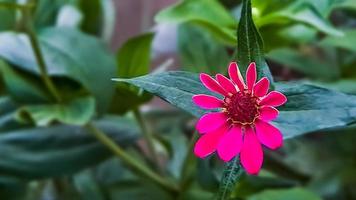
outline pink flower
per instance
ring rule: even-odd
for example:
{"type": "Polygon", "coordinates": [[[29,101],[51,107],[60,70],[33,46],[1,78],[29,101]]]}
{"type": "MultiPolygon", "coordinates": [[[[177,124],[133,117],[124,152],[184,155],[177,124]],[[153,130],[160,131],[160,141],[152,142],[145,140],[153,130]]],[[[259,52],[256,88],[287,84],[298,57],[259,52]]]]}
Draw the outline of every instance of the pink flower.
{"type": "Polygon", "coordinates": [[[227,162],[240,153],[241,164],[249,174],[258,174],[261,168],[263,161],[263,153],[261,144],[273,150],[282,146],[283,140],[281,132],[275,127],[269,123],[272,120],[276,119],[279,113],[275,107],[279,106],[285,103],[287,99],[282,93],[275,91],[268,93],[269,85],[269,81],[265,76],[256,83],[257,76],[255,63],[251,63],[248,68],[246,74],[246,83],[245,83],[236,63],[232,61],[228,70],[230,79],[221,74],[216,74],[216,80],[204,73],[200,73],[200,79],[204,86],[210,90],[223,96],[225,98],[221,99],[209,95],[201,94],[193,96],[193,102],[199,106],[206,109],[215,109],[219,108],[219,112],[213,112],[203,115],[197,123],[196,128],[202,135],[195,145],[194,151],[197,156],[203,158],[211,154],[216,151],[218,155],[223,161],[227,162]]]}

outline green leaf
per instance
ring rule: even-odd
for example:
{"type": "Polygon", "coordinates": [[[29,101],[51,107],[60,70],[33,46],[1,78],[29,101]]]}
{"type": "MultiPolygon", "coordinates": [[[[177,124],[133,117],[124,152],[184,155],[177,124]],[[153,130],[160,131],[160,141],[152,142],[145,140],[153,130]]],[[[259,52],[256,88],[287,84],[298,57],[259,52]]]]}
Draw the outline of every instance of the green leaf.
{"type": "MultiPolygon", "coordinates": [[[[15,28],[16,16],[16,11],[15,9],[11,9],[4,7],[2,8],[0,8],[0,17],[1,21],[0,26],[0,31],[9,30],[15,28]]],[[[16,3],[16,0],[0,0],[0,5],[2,2],[11,3],[16,3]]]]}
{"type": "Polygon", "coordinates": [[[219,188],[219,189],[216,200],[222,200],[229,199],[230,195],[239,179],[240,179],[242,174],[243,174],[243,170],[240,164],[239,159],[240,158],[236,157],[234,159],[227,163],[223,173],[219,188]]]}
{"type": "Polygon", "coordinates": [[[322,40],[320,44],[323,45],[327,46],[336,47],[352,51],[352,52],[356,52],[356,46],[354,45],[356,42],[356,30],[351,30],[343,32],[345,33],[344,36],[329,36],[322,40]]]}
{"type": "Polygon", "coordinates": [[[341,0],[339,3],[334,6],[334,8],[338,8],[348,10],[356,10],[356,1],[354,0],[341,0]]]}
{"type": "Polygon", "coordinates": [[[60,9],[67,1],[68,0],[39,0],[34,14],[34,24],[37,29],[41,28],[55,25],[56,23],[57,16],[60,9]]]}
{"type": "Polygon", "coordinates": [[[238,28],[237,35],[238,39],[237,52],[237,60],[239,64],[239,67],[243,74],[246,72],[248,66],[251,62],[255,62],[257,67],[258,73],[258,77],[261,78],[265,76],[273,83],[273,78],[266,62],[264,59],[263,50],[263,42],[261,37],[254,23],[252,18],[251,1],[249,0],[244,0],[242,6],[241,16],[238,28]]]}
{"type": "Polygon", "coordinates": [[[95,35],[99,34],[101,30],[101,23],[102,17],[101,8],[101,4],[100,0],[91,0],[89,1],[85,0],[79,0],[78,5],[79,3],[79,7],[82,12],[84,17],[82,21],[81,28],[84,32],[89,33],[95,35]]]}
{"type": "Polygon", "coordinates": [[[308,190],[301,188],[293,188],[291,189],[282,189],[270,190],[266,190],[260,193],[251,196],[246,199],[249,200],[287,200],[285,199],[292,200],[320,200],[322,199],[315,194],[308,190]]]}
{"type": "Polygon", "coordinates": [[[118,70],[118,76],[121,78],[130,78],[147,74],[149,70],[151,51],[151,46],[152,40],[154,35],[152,33],[148,33],[130,39],[126,42],[123,45],[119,50],[117,54],[118,70]]]}
{"type": "Polygon", "coordinates": [[[168,8],[163,10],[157,14],[155,19],[159,23],[163,22],[174,23],[180,23],[191,22],[196,24],[212,32],[215,37],[222,42],[231,46],[236,44],[236,38],[234,32],[236,27],[236,23],[234,19],[222,5],[216,0],[184,0],[186,1],[181,1],[174,5],[168,8]]]}
{"type": "Polygon", "coordinates": [[[25,106],[19,109],[17,114],[17,118],[21,121],[29,121],[33,122],[38,126],[46,126],[54,122],[60,122],[65,124],[78,125],[83,125],[91,120],[95,113],[95,99],[92,97],[84,97],[75,99],[68,103],[57,104],[37,105],[31,105],[25,106]]]}
{"type": "Polygon", "coordinates": [[[343,34],[342,32],[331,25],[327,18],[322,16],[322,15],[319,11],[313,4],[309,2],[299,1],[295,1],[295,2],[286,7],[284,7],[279,10],[275,12],[270,13],[264,16],[257,19],[256,22],[257,26],[260,27],[276,23],[285,24],[291,21],[306,24],[324,33],[331,35],[338,36],[342,36],[343,34]]]}
{"type": "MultiPolygon", "coordinates": [[[[149,72],[151,56],[151,46],[154,34],[149,33],[129,39],[119,50],[117,54],[118,70],[118,77],[126,78],[130,78],[139,76],[147,74],[149,72]]],[[[116,90],[114,98],[111,107],[111,112],[118,113],[124,113],[131,109],[135,108],[140,105],[150,100],[152,97],[151,95],[142,91],[141,89],[121,83],[118,83],[115,90],[116,90]]]]}
{"type": "Polygon", "coordinates": [[[109,199],[138,199],[143,200],[162,199],[169,200],[173,199],[170,194],[153,184],[149,182],[129,181],[125,181],[127,182],[122,181],[122,182],[116,184],[111,187],[109,187],[109,199]]]}
{"type": "Polygon", "coordinates": [[[6,63],[2,60],[0,60],[0,71],[7,91],[16,101],[24,103],[49,102],[51,98],[47,94],[45,88],[44,90],[43,85],[38,79],[38,78],[30,74],[23,72],[20,70],[11,67],[6,63]]]}
{"type": "Polygon", "coordinates": [[[290,19],[292,19],[299,22],[305,23],[316,28],[321,31],[327,34],[339,36],[343,36],[343,33],[335,28],[325,19],[323,17],[318,11],[317,9],[316,9],[312,6],[301,4],[300,6],[298,5],[294,7],[292,7],[290,12],[286,11],[281,13],[281,15],[290,19]]]}
{"type": "Polygon", "coordinates": [[[325,80],[330,80],[338,78],[340,74],[339,73],[338,68],[333,65],[328,59],[318,59],[310,56],[305,54],[307,53],[300,52],[291,48],[280,48],[271,51],[267,54],[267,58],[268,58],[284,66],[289,68],[294,69],[307,75],[313,78],[317,78],[325,80]]]}
{"type": "Polygon", "coordinates": [[[178,33],[178,47],[180,58],[185,70],[195,72],[199,72],[203,71],[211,73],[226,73],[226,67],[230,59],[226,49],[223,45],[217,43],[212,40],[212,36],[201,28],[187,23],[179,26],[178,33]]]}
{"type": "MultiPolygon", "coordinates": [[[[291,138],[311,132],[330,128],[334,128],[347,125],[356,121],[356,96],[345,94],[311,85],[299,83],[277,83],[276,90],[280,91],[287,96],[288,102],[283,106],[279,108],[280,112],[280,116],[273,122],[282,132],[285,139],[291,138]]],[[[197,74],[185,72],[166,72],[164,73],[148,75],[131,79],[117,79],[117,81],[122,81],[130,83],[139,87],[159,97],[173,105],[199,117],[207,111],[199,108],[192,101],[192,96],[198,94],[207,94],[214,95],[205,88],[200,82],[197,74]]]]}
{"type": "MultiPolygon", "coordinates": [[[[104,145],[95,140],[95,138],[89,134],[87,130],[78,126],[59,125],[46,128],[32,128],[0,133],[0,155],[2,159],[0,161],[0,172],[3,176],[0,180],[0,185],[4,184],[6,180],[23,181],[68,175],[72,174],[90,166],[95,165],[111,156],[111,154],[104,145]]],[[[138,134],[139,130],[136,123],[125,118],[115,117],[108,117],[94,123],[117,142],[122,145],[128,145],[135,140],[138,134]]]]}
{"type": "MultiPolygon", "coordinates": [[[[107,51],[105,46],[96,38],[82,33],[74,29],[66,28],[48,28],[41,31],[39,35],[40,44],[48,69],[48,73],[53,76],[63,76],[68,77],[80,83],[94,95],[100,112],[103,112],[108,106],[114,91],[114,86],[110,80],[116,73],[114,57],[107,51]]],[[[9,62],[24,70],[28,71],[37,75],[39,74],[39,70],[27,37],[23,34],[19,34],[11,32],[0,33],[0,56],[9,62]]]]}

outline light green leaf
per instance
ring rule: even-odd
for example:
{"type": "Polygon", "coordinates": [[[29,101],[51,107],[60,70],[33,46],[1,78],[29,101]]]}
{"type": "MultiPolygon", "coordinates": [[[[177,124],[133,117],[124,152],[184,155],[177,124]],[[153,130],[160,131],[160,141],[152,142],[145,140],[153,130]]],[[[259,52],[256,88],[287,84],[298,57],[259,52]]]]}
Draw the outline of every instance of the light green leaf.
{"type": "Polygon", "coordinates": [[[236,27],[236,23],[234,19],[220,3],[216,0],[184,0],[186,1],[181,1],[174,5],[158,13],[155,18],[158,23],[164,22],[171,23],[180,23],[191,22],[203,27],[212,32],[215,37],[226,44],[231,45],[236,45],[236,38],[234,33],[236,27]]]}
{"type": "Polygon", "coordinates": [[[151,46],[152,40],[154,35],[152,33],[148,33],[130,39],[126,42],[123,45],[119,50],[117,54],[118,70],[118,76],[122,78],[130,78],[147,74],[149,72],[149,68],[151,55],[151,46]]]}
{"type": "Polygon", "coordinates": [[[294,188],[290,189],[282,189],[270,190],[266,190],[262,192],[255,195],[253,195],[247,198],[247,200],[287,200],[285,199],[292,200],[321,200],[321,198],[317,196],[317,195],[310,191],[302,188],[294,188]]]}
{"type": "Polygon", "coordinates": [[[345,35],[343,36],[329,36],[322,40],[320,44],[323,45],[345,49],[355,52],[356,52],[356,44],[355,46],[356,40],[356,30],[354,30],[344,31],[345,35]]]}
{"type": "MultiPolygon", "coordinates": [[[[119,50],[117,54],[118,70],[118,77],[126,78],[130,78],[147,74],[149,72],[151,56],[151,46],[154,34],[148,33],[129,39],[119,50]]],[[[128,84],[118,83],[115,90],[116,90],[110,111],[116,113],[124,113],[129,110],[135,108],[140,105],[150,100],[152,96],[135,87],[127,85],[128,84]]]]}
{"type": "Polygon", "coordinates": [[[356,0],[340,0],[340,3],[337,4],[333,7],[335,8],[339,8],[347,10],[356,10],[356,0]]]}
{"type": "Polygon", "coordinates": [[[68,103],[57,104],[37,105],[30,105],[22,107],[18,111],[17,116],[20,121],[32,121],[38,126],[46,126],[54,122],[60,122],[65,124],[78,125],[83,125],[91,120],[95,113],[95,99],[91,97],[84,97],[75,99],[68,103]]]}
{"type": "MultiPolygon", "coordinates": [[[[8,179],[12,179],[20,181],[53,177],[72,174],[90,166],[95,165],[111,156],[111,153],[105,146],[100,143],[83,128],[78,126],[60,125],[47,128],[32,128],[13,131],[0,134],[0,172],[2,175],[0,182],[1,186],[8,179]]],[[[96,125],[121,145],[128,145],[135,140],[138,134],[139,130],[136,123],[125,118],[115,117],[108,117],[94,123],[96,125]]]]}
{"type": "Polygon", "coordinates": [[[268,58],[278,63],[283,65],[285,67],[293,69],[303,73],[313,78],[319,78],[326,80],[330,80],[338,78],[340,74],[339,73],[337,66],[333,65],[333,63],[326,59],[321,60],[321,59],[314,58],[309,55],[304,54],[298,51],[291,48],[280,48],[271,51],[267,54],[267,58],[268,58]]]}
{"type": "Polygon", "coordinates": [[[294,1],[296,2],[278,11],[269,14],[259,18],[256,21],[257,26],[260,27],[271,24],[278,23],[287,23],[291,20],[295,22],[303,23],[313,27],[320,31],[330,35],[338,36],[342,36],[343,34],[341,31],[332,26],[328,20],[324,17],[320,13],[313,5],[307,2],[299,1],[294,1]]]}
{"type": "Polygon", "coordinates": [[[225,47],[224,46],[213,41],[211,35],[200,27],[194,26],[191,24],[183,24],[179,26],[178,33],[178,47],[180,58],[185,70],[195,72],[199,72],[203,71],[211,73],[225,73],[230,58],[225,47]]]}
{"type": "Polygon", "coordinates": [[[238,39],[237,52],[237,60],[239,64],[239,67],[244,75],[248,66],[252,62],[256,63],[259,79],[265,76],[273,83],[273,78],[266,62],[264,59],[263,50],[263,41],[254,23],[252,18],[251,1],[249,0],[244,0],[242,6],[241,16],[238,28],[237,35],[238,39]]]}
{"type": "MultiPolygon", "coordinates": [[[[348,95],[316,86],[298,83],[277,83],[276,90],[280,91],[287,96],[288,102],[283,106],[279,108],[280,114],[278,118],[273,122],[282,132],[285,139],[296,137],[308,133],[320,130],[345,126],[356,121],[356,96],[348,95]]],[[[202,86],[199,80],[198,75],[186,72],[168,72],[158,74],[148,75],[131,79],[119,79],[117,80],[127,82],[142,88],[147,91],[159,97],[173,105],[199,117],[207,111],[199,108],[192,102],[192,96],[198,94],[207,94],[214,95],[202,86]]]]}
{"type": "MultiPolygon", "coordinates": [[[[63,76],[68,77],[80,83],[94,95],[100,112],[104,111],[108,106],[113,94],[114,86],[110,80],[116,73],[114,57],[108,52],[106,48],[98,39],[82,33],[74,29],[66,28],[48,28],[41,31],[39,35],[40,44],[48,69],[48,73],[53,76],[63,76]]],[[[0,33],[0,56],[9,62],[24,70],[28,71],[35,74],[39,74],[39,70],[27,37],[23,34],[19,34],[11,32],[0,33]]]]}

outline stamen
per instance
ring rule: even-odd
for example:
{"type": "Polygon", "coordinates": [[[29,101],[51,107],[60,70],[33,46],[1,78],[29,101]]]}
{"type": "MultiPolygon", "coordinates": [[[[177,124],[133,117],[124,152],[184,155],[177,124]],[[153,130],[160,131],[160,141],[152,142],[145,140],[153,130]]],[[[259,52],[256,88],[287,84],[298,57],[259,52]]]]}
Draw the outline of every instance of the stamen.
{"type": "Polygon", "coordinates": [[[247,90],[243,91],[241,91],[235,94],[230,97],[225,97],[224,101],[225,103],[225,108],[226,112],[230,119],[233,123],[238,123],[244,125],[253,124],[256,119],[257,119],[259,115],[259,111],[258,98],[254,96],[247,90]]]}

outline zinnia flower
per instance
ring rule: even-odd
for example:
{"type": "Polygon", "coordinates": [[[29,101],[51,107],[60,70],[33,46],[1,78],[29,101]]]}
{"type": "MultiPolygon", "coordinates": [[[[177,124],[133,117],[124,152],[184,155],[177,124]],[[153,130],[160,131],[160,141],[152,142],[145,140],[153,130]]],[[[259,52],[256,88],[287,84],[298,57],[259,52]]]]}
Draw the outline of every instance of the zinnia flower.
{"type": "Polygon", "coordinates": [[[279,113],[275,107],[279,106],[285,103],[287,99],[282,93],[275,91],[268,93],[269,85],[269,81],[265,76],[256,83],[257,76],[255,63],[251,63],[248,68],[246,74],[246,85],[236,63],[232,61],[228,70],[230,79],[221,74],[216,74],[216,80],[204,73],[200,73],[200,79],[204,86],[210,90],[223,96],[223,100],[209,95],[201,94],[193,96],[193,102],[204,109],[219,109],[218,112],[213,112],[203,115],[197,123],[196,128],[202,135],[195,145],[194,151],[197,156],[203,158],[211,154],[216,151],[218,155],[223,161],[228,162],[240,153],[241,164],[249,174],[258,174],[261,168],[263,161],[263,152],[261,144],[273,150],[279,148],[283,142],[283,138],[281,132],[275,127],[269,123],[272,120],[276,119],[279,113]]]}

